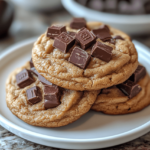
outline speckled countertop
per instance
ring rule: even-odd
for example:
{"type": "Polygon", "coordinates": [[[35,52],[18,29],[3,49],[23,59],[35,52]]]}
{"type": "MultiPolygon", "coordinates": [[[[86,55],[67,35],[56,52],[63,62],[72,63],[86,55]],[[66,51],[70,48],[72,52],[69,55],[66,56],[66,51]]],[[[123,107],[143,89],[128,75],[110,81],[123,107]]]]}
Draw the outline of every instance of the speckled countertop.
{"type": "MultiPolygon", "coordinates": [[[[65,10],[61,10],[61,12],[53,13],[49,15],[38,14],[38,15],[32,12],[26,11],[17,7],[16,8],[16,15],[13,23],[11,27],[10,32],[8,36],[2,39],[0,39],[0,50],[1,54],[4,50],[4,49],[13,44],[22,40],[35,36],[37,36],[44,32],[46,28],[50,23],[54,21],[57,22],[66,21],[70,19],[71,17],[65,10]]],[[[0,150],[62,150],[58,148],[52,148],[33,143],[33,142],[28,141],[21,138],[8,131],[1,126],[0,127],[0,150]]],[[[113,147],[104,149],[107,150],[150,150],[150,132],[145,135],[139,138],[127,143],[113,147]]],[[[140,37],[135,36],[137,37],[132,37],[132,39],[135,39],[150,47],[150,36],[138,36],[140,37]]]]}
{"type": "MultiPolygon", "coordinates": [[[[2,127],[0,125],[0,150],[61,150],[63,149],[56,148],[52,148],[45,146],[44,146],[37,144],[31,142],[23,139],[13,134],[2,127]]],[[[107,148],[104,150],[150,150],[150,131],[149,133],[137,139],[127,143],[117,146],[111,148],[107,148]]]]}

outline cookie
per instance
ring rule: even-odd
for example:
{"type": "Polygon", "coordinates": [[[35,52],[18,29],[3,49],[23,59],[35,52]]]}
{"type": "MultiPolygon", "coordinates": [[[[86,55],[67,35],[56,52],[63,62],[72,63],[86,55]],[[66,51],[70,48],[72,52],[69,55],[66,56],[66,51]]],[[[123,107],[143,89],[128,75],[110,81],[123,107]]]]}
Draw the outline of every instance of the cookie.
{"type": "Polygon", "coordinates": [[[146,76],[138,82],[142,89],[137,95],[132,98],[130,98],[123,93],[120,89],[115,86],[102,90],[102,92],[98,95],[97,99],[91,109],[93,110],[102,112],[106,114],[116,115],[125,114],[131,113],[139,111],[143,109],[149,105],[150,105],[150,78],[148,74],[146,74],[146,76]]]}
{"type": "Polygon", "coordinates": [[[30,74],[28,79],[27,77],[25,80],[31,80],[31,78],[35,81],[33,82],[28,83],[28,85],[22,84],[24,83],[23,78],[24,75],[25,77],[26,71],[21,77],[20,75],[18,79],[23,81],[20,82],[16,81],[16,76],[17,74],[26,69],[30,69],[30,66],[28,61],[24,66],[19,68],[12,72],[7,80],[6,85],[6,99],[7,105],[11,112],[19,118],[25,122],[31,125],[37,126],[48,127],[57,127],[64,126],[75,121],[81,117],[83,115],[89,111],[92,105],[95,101],[99,91],[85,91],[83,92],[79,91],[75,91],[63,89],[62,91],[63,91],[60,96],[60,103],[57,107],[46,109],[44,105],[44,98],[45,100],[44,91],[44,83],[40,82],[40,81],[36,75],[36,74],[32,73],[32,78],[30,74]],[[32,90],[32,94],[28,93],[27,90],[32,90]],[[36,90],[40,90],[37,92],[36,94],[36,90]],[[21,84],[21,88],[19,87],[21,84]],[[35,94],[36,96],[33,95],[35,94]],[[41,98],[40,96],[41,93],[41,98]]]}
{"type": "MultiPolygon", "coordinates": [[[[42,34],[34,44],[32,51],[32,57],[35,67],[39,73],[43,76],[49,81],[61,87],[72,90],[84,91],[85,90],[97,90],[113,86],[123,82],[128,79],[138,66],[138,56],[134,45],[130,39],[130,37],[124,33],[118,30],[111,27],[105,26],[99,22],[87,22],[86,27],[91,31],[88,31],[84,28],[78,30],[70,28],[69,23],[66,27],[68,34],[74,34],[72,38],[67,35],[62,35],[54,39],[46,36],[48,34],[42,34]],[[81,64],[69,59],[74,59],[75,57],[71,58],[72,53],[70,53],[75,51],[75,47],[79,47],[83,53],[84,59],[77,58],[83,62],[81,64]],[[66,43],[62,42],[60,38],[66,39],[70,39],[69,43],[74,43],[74,39],[76,36],[76,41],[73,47],[70,48],[69,44],[66,45],[64,49],[59,48],[55,48],[52,46],[59,47],[58,41],[65,45],[66,43]],[[103,37],[97,34],[97,28],[103,31],[104,27],[106,32],[110,30],[110,36],[109,34],[103,37]],[[96,41],[101,43],[101,46],[105,49],[101,49],[101,53],[104,53],[109,59],[106,60],[104,56],[97,55],[99,52],[98,48],[100,44],[95,45],[96,41]],[[100,36],[96,40],[94,44],[95,36],[100,36]],[[77,34],[82,31],[81,36],[77,36],[77,34]],[[86,39],[90,40],[87,43],[83,42],[86,39]],[[83,40],[81,43],[80,37],[82,36],[83,40]],[[57,39],[57,43],[53,42],[57,39]],[[93,49],[93,45],[97,46],[93,49]],[[92,57],[89,60],[89,55],[92,57]]],[[[75,54],[82,56],[82,54],[77,54],[77,48],[75,54]]]]}

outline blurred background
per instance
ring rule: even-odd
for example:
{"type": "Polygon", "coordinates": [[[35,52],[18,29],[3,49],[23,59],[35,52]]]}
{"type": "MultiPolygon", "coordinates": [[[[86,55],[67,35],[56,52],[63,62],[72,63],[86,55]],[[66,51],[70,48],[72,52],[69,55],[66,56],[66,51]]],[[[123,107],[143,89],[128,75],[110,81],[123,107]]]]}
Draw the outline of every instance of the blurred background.
{"type": "Polygon", "coordinates": [[[37,36],[37,37],[41,34],[46,31],[47,27],[51,25],[51,23],[56,22],[65,22],[70,21],[73,16],[78,17],[84,17],[88,20],[94,20],[101,21],[105,23],[113,26],[122,30],[130,35],[132,39],[134,39],[150,47],[150,0],[61,0],[4,0],[0,0],[0,52],[3,52],[5,48],[25,39],[37,36]]]}

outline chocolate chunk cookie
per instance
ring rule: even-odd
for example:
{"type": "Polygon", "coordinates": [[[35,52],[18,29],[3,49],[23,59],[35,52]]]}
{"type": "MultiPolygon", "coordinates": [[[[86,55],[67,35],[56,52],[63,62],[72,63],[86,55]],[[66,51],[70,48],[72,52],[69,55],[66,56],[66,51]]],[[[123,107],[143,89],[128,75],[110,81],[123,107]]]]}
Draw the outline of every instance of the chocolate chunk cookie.
{"type": "Polygon", "coordinates": [[[49,81],[61,87],[72,90],[84,91],[85,90],[97,90],[113,86],[121,83],[128,79],[136,69],[138,65],[138,56],[134,45],[130,39],[130,37],[124,33],[118,30],[108,26],[104,25],[99,22],[87,22],[85,27],[78,30],[71,28],[69,24],[66,25],[66,32],[64,32],[59,35],[54,39],[46,36],[46,33],[41,35],[34,44],[32,51],[32,57],[36,70],[49,81]],[[76,58],[75,62],[69,61],[72,53],[71,52],[78,48],[78,47],[90,55],[91,59],[86,59],[82,57],[80,53],[75,53],[77,57],[76,58]],[[67,32],[74,32],[77,34],[71,37],[67,32]],[[63,47],[59,47],[60,45],[54,40],[60,40],[61,45],[63,42],[63,47]],[[98,41],[97,47],[92,48],[96,43],[98,41]],[[106,58],[102,55],[105,54],[106,58]],[[75,40],[75,43],[71,42],[75,40]],[[79,62],[82,63],[84,64],[79,64],[79,62]],[[120,37],[122,38],[115,38],[120,37]]]}
{"type": "Polygon", "coordinates": [[[64,126],[77,120],[78,119],[87,112],[88,112],[95,101],[99,92],[100,91],[86,91],[82,92],[78,91],[74,91],[60,88],[57,86],[52,84],[48,81],[47,80],[40,77],[38,72],[34,73],[34,72],[30,70],[30,64],[28,61],[24,66],[17,69],[11,73],[7,80],[6,85],[6,99],[7,105],[11,112],[26,123],[36,126],[49,127],[57,127],[64,126]],[[28,70],[22,73],[24,74],[19,75],[19,79],[23,79],[24,85],[24,86],[20,88],[16,80],[16,75],[24,70],[24,69],[28,70]],[[27,84],[25,84],[24,78],[25,80],[28,71],[32,74],[32,79],[35,81],[27,84]]]}
{"type": "Polygon", "coordinates": [[[102,91],[97,98],[97,99],[92,107],[93,110],[102,112],[106,114],[118,115],[122,114],[126,114],[136,112],[141,110],[150,105],[150,78],[148,74],[146,74],[146,76],[139,81],[138,84],[142,89],[137,95],[131,98],[121,91],[117,86],[113,86],[109,88],[105,89],[102,90],[102,91]]]}

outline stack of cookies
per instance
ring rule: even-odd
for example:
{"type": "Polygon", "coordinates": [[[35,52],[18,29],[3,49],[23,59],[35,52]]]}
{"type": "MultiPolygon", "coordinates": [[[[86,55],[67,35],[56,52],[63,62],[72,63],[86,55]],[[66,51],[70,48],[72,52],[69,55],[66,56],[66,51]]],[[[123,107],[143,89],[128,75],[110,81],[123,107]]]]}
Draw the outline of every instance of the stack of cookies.
{"type": "Polygon", "coordinates": [[[83,18],[75,18],[67,25],[55,24],[49,27],[46,33],[41,35],[34,44],[32,51],[32,59],[23,66],[11,73],[6,83],[6,99],[7,105],[14,115],[15,115],[27,123],[35,126],[52,127],[58,127],[66,125],[75,121],[89,111],[90,109],[108,114],[124,114],[136,112],[144,108],[150,104],[150,79],[144,67],[138,63],[138,56],[135,48],[129,36],[122,32],[109,26],[103,24],[99,22],[88,22],[83,18]]]}

